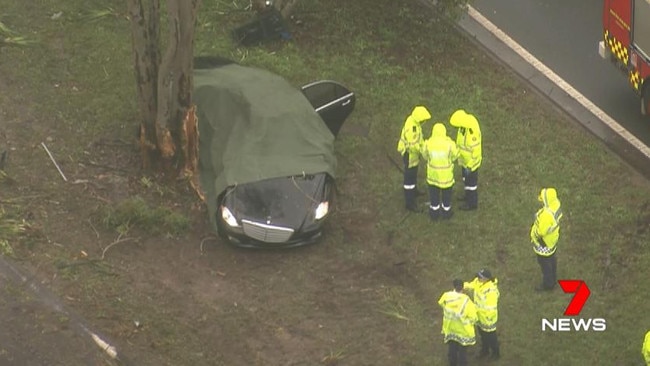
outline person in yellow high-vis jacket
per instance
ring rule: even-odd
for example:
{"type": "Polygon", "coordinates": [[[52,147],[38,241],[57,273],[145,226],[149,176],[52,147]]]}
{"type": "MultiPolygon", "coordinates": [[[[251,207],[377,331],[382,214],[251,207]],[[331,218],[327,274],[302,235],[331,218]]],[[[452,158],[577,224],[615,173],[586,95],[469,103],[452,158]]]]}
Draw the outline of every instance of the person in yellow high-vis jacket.
{"type": "Polygon", "coordinates": [[[404,180],[403,185],[406,209],[412,211],[418,211],[416,202],[417,190],[417,175],[420,156],[420,151],[424,142],[421,124],[431,118],[429,111],[423,106],[416,106],[411,113],[406,119],[403,126],[397,148],[398,152],[402,155],[404,164],[404,180]]]}
{"type": "Polygon", "coordinates": [[[535,213],[535,220],[531,228],[530,235],[530,239],[539,264],[541,268],[543,279],[542,284],[535,289],[539,291],[550,290],[554,289],[557,281],[557,260],[555,255],[560,233],[560,222],[563,216],[561,208],[561,204],[555,188],[543,188],[540,193],[538,199],[544,206],[535,213]]]}
{"type": "Polygon", "coordinates": [[[478,319],[476,306],[468,296],[463,293],[463,280],[456,279],[452,282],[454,290],[443,293],[438,302],[443,311],[442,333],[444,337],[444,341],[448,346],[448,358],[450,366],[463,366],[467,365],[467,347],[476,344],[475,329],[475,325],[478,319]]]}
{"type": "Polygon", "coordinates": [[[458,162],[462,170],[462,176],[465,194],[463,199],[465,203],[459,207],[462,210],[474,210],[478,208],[478,175],[479,169],[482,163],[482,138],[479,123],[475,116],[461,109],[454,112],[450,118],[450,124],[457,128],[456,143],[459,149],[459,155],[458,162]]]}
{"type": "Polygon", "coordinates": [[[645,334],[645,338],[643,341],[643,346],[641,346],[641,354],[642,354],[645,361],[646,366],[650,366],[650,330],[645,334]]]}
{"type": "Polygon", "coordinates": [[[470,290],[473,296],[472,298],[477,308],[478,321],[477,324],[477,329],[481,339],[481,349],[479,357],[484,357],[491,354],[491,359],[499,359],[500,353],[496,330],[497,330],[498,312],[498,303],[500,295],[497,285],[499,281],[492,276],[491,272],[487,269],[481,269],[475,278],[470,282],[464,282],[464,290],[470,290]]]}
{"type": "Polygon", "coordinates": [[[458,149],[455,142],[447,136],[445,124],[438,122],[433,125],[431,137],[424,142],[422,149],[422,156],[427,162],[427,183],[429,188],[430,204],[429,209],[430,219],[435,220],[441,217],[445,219],[451,218],[453,214],[451,205],[453,188],[455,182],[454,175],[454,164],[458,157],[458,149]]]}

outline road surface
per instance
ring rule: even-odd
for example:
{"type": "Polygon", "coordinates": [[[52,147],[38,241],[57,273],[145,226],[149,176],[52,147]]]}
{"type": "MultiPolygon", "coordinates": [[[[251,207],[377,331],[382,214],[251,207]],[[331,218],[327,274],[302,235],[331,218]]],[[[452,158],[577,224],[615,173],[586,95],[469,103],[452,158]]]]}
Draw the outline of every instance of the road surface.
{"type": "Polygon", "coordinates": [[[626,76],[598,55],[597,46],[602,37],[602,2],[590,0],[557,1],[509,0],[476,0],[473,7],[575,88],[616,120],[645,144],[650,146],[650,121],[643,118],[640,114],[640,101],[629,85],[626,76]]]}

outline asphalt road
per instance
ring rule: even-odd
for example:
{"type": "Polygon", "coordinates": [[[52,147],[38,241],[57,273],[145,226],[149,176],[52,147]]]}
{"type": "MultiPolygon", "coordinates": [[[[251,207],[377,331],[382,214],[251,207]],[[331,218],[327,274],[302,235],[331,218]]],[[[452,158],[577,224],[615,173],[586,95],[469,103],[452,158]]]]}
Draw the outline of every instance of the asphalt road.
{"type": "Polygon", "coordinates": [[[562,78],[609,115],[646,145],[650,147],[650,119],[644,119],[640,114],[640,101],[629,85],[626,76],[598,55],[598,43],[602,38],[602,1],[584,0],[561,1],[535,0],[475,0],[474,8],[562,78]]]}

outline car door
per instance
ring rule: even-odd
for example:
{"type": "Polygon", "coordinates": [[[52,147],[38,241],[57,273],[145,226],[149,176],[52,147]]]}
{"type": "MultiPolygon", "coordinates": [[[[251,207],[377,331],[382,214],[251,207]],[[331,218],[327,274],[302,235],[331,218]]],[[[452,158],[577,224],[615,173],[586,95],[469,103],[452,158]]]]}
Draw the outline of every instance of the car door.
{"type": "Polygon", "coordinates": [[[356,98],[354,93],[344,86],[334,81],[328,80],[321,80],[306,85],[301,88],[302,92],[325,123],[334,136],[337,136],[343,124],[355,107],[356,98]]]}

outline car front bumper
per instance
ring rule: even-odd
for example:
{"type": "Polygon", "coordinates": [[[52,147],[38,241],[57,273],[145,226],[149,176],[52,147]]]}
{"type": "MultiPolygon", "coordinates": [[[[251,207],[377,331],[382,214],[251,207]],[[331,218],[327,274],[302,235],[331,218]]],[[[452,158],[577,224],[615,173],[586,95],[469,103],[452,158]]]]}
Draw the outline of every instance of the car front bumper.
{"type": "Polygon", "coordinates": [[[256,239],[249,236],[242,232],[236,232],[222,228],[218,234],[230,244],[236,247],[256,249],[285,249],[309,245],[315,243],[323,236],[321,229],[309,232],[295,232],[288,240],[281,242],[269,242],[256,239]]]}

